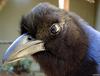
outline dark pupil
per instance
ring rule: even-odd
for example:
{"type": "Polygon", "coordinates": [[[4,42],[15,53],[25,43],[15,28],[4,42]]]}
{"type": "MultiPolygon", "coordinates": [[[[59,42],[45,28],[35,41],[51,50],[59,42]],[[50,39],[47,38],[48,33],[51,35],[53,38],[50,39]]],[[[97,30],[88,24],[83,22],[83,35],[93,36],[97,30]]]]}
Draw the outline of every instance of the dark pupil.
{"type": "Polygon", "coordinates": [[[54,25],[52,28],[51,26],[51,33],[56,34],[57,33],[56,28],[54,25]]]}

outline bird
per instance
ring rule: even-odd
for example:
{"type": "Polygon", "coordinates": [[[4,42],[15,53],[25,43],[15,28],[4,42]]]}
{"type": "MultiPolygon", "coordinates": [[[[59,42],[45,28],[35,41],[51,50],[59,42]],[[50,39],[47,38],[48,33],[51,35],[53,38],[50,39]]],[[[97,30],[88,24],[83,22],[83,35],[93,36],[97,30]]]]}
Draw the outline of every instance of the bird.
{"type": "Polygon", "coordinates": [[[23,59],[25,56],[30,55],[38,62],[41,68],[46,75],[47,76],[85,76],[100,75],[100,32],[95,29],[87,22],[85,20],[75,13],[74,12],[66,11],[55,6],[49,3],[45,2],[37,5],[29,12],[23,16],[20,22],[20,34],[21,36],[16,39],[6,51],[3,56],[2,60],[4,64],[10,63],[23,59]]]}

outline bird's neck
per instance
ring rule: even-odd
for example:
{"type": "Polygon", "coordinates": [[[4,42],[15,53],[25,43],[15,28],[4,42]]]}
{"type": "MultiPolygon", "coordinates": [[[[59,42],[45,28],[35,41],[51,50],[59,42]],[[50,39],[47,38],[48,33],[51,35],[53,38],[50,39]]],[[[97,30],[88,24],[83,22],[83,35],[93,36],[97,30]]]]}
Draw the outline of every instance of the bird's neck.
{"type": "Polygon", "coordinates": [[[89,45],[88,48],[88,56],[93,59],[94,59],[94,61],[98,64],[100,64],[100,32],[95,30],[94,28],[90,26],[86,23],[84,21],[84,25],[81,25],[81,26],[85,32],[88,38],[89,45]]]}
{"type": "Polygon", "coordinates": [[[38,53],[38,57],[36,54],[35,60],[36,59],[38,63],[39,61],[40,66],[43,70],[45,72],[46,76],[77,76],[76,72],[77,72],[80,66],[79,64],[75,64],[77,63],[75,62],[71,59],[70,58],[68,62],[68,60],[64,60],[57,58],[56,57],[51,55],[52,54],[46,53],[44,53],[44,55],[40,53],[39,55],[38,53]]]}

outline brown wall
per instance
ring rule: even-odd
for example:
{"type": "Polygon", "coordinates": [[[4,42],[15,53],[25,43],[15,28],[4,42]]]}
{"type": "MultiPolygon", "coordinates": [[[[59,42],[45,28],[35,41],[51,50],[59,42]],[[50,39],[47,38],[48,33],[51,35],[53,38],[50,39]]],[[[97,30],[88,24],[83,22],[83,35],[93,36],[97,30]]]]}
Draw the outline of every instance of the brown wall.
{"type": "Polygon", "coordinates": [[[93,26],[95,25],[96,13],[96,4],[90,3],[84,0],[70,0],[70,11],[72,11],[76,13],[86,20],[88,22],[93,26]]]}
{"type": "Polygon", "coordinates": [[[97,0],[97,5],[96,18],[96,29],[100,31],[100,0],[97,0]]]}

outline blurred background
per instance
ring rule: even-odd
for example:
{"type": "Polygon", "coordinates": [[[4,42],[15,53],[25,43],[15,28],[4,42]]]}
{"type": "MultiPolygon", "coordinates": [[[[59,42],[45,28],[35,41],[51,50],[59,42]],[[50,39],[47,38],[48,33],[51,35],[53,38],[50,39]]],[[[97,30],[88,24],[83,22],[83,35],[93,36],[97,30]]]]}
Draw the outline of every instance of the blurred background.
{"type": "MultiPolygon", "coordinates": [[[[72,11],[76,13],[86,20],[89,24],[99,31],[100,31],[100,0],[0,0],[0,63],[1,65],[1,61],[2,55],[10,44],[19,36],[19,28],[20,20],[23,15],[27,13],[36,5],[41,2],[48,2],[62,9],[65,9],[67,11],[72,11]]],[[[21,65],[25,65],[24,68],[26,67],[29,71],[30,69],[28,68],[30,64],[33,65],[29,67],[35,67],[32,69],[31,70],[34,71],[34,76],[43,76],[45,75],[41,72],[40,68],[36,62],[29,57],[30,58],[26,58],[27,60],[28,61],[24,60],[20,61],[22,62],[17,62],[21,64],[21,65]],[[31,62],[32,61],[34,62],[31,62]]],[[[16,64],[12,64],[8,66],[7,66],[4,68],[3,69],[10,71],[10,70],[12,71],[13,69],[14,68],[11,66],[16,64]]],[[[3,73],[0,73],[0,76],[3,76],[4,73],[6,74],[5,72],[3,73]]],[[[25,75],[28,76],[30,75],[25,75]]],[[[1,68],[0,70],[2,70],[1,68]]],[[[6,76],[5,74],[4,76],[6,76]]],[[[11,76],[10,74],[9,76],[11,76]]],[[[17,76],[16,74],[15,76],[17,76]]]]}

